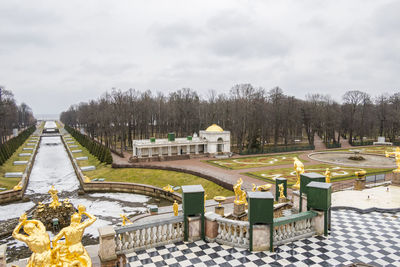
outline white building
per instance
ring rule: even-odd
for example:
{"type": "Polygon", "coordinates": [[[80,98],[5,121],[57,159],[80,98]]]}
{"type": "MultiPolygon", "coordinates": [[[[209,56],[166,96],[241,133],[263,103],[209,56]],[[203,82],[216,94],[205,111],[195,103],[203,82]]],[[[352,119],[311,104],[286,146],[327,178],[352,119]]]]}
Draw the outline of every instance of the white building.
{"type": "Polygon", "coordinates": [[[199,154],[214,155],[228,153],[230,152],[230,132],[224,130],[216,124],[213,124],[205,130],[201,130],[198,137],[195,133],[193,137],[182,138],[162,139],[136,140],[133,141],[133,158],[135,159],[180,156],[193,154],[197,155],[199,154]]]}

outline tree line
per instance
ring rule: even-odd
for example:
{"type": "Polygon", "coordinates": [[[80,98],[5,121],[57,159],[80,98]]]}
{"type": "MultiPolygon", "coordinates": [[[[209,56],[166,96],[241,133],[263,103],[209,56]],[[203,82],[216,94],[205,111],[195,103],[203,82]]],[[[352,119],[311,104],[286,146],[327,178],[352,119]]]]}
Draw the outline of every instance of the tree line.
{"type": "Polygon", "coordinates": [[[18,136],[14,137],[13,137],[6,142],[2,144],[0,144],[0,166],[8,160],[14,153],[29,137],[36,129],[35,125],[33,125],[21,132],[18,136]]]}
{"type": "Polygon", "coordinates": [[[316,135],[320,136],[326,144],[338,144],[343,137],[351,143],[366,137],[372,139],[382,135],[393,141],[400,135],[400,92],[389,95],[385,94],[373,97],[366,93],[358,90],[347,91],[342,97],[342,103],[338,103],[328,95],[308,94],[304,100],[285,94],[279,86],[269,90],[249,84],[239,84],[232,87],[228,94],[209,91],[207,97],[200,97],[195,90],[188,88],[181,89],[168,94],[139,91],[132,89],[125,91],[114,89],[93,100],[73,105],[66,111],[62,112],[60,118],[62,122],[74,128],[83,128],[91,138],[95,138],[114,150],[118,148],[121,152],[132,145],[132,139],[146,139],[150,137],[163,138],[170,132],[174,132],[179,136],[186,136],[207,128],[211,123],[216,123],[224,129],[231,131],[231,141],[234,148],[240,152],[257,148],[261,152],[269,146],[290,146],[302,141],[312,146],[316,135]]]}
{"type": "Polygon", "coordinates": [[[13,133],[13,129],[17,129],[20,130],[30,126],[34,125],[36,121],[33,115],[31,108],[27,104],[23,103],[17,105],[16,101],[13,94],[10,90],[6,90],[5,88],[0,86],[0,144],[4,144],[7,140],[11,138],[13,133]]]}

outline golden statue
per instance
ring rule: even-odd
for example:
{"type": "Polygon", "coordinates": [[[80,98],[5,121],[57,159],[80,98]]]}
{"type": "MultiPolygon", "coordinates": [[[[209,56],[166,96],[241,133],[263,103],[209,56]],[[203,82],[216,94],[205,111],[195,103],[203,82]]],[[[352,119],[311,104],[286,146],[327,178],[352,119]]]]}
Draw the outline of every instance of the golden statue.
{"type": "Polygon", "coordinates": [[[120,216],[123,220],[122,225],[125,226],[127,224],[132,224],[132,223],[127,217],[125,214],[121,214],[120,216]]]}
{"type": "Polygon", "coordinates": [[[282,183],[278,185],[279,189],[280,196],[278,197],[280,198],[285,198],[284,191],[284,187],[283,183],[282,183]]]}
{"type": "Polygon", "coordinates": [[[22,188],[22,181],[20,181],[17,185],[13,187],[14,192],[15,191],[23,189],[22,188]]]}
{"type": "Polygon", "coordinates": [[[331,173],[329,169],[330,168],[326,168],[326,170],[324,174],[326,178],[326,180],[325,178],[326,183],[331,183],[331,173]]]}
{"type": "Polygon", "coordinates": [[[59,201],[57,193],[59,192],[54,188],[54,184],[48,192],[51,196],[52,197],[52,201],[49,205],[49,207],[52,207],[54,209],[60,206],[62,204],[59,201]]]}
{"type": "Polygon", "coordinates": [[[44,211],[45,206],[42,202],[38,202],[38,205],[36,210],[38,211],[36,212],[40,212],[39,213],[44,211]]]}
{"type": "Polygon", "coordinates": [[[254,185],[256,184],[251,184],[253,185],[252,191],[254,192],[256,191],[260,191],[264,192],[269,191],[272,185],[270,184],[266,184],[258,186],[254,185]]]}
{"type": "Polygon", "coordinates": [[[394,155],[396,161],[397,169],[393,170],[393,173],[400,173],[400,147],[396,147],[396,150],[392,152],[389,152],[385,151],[385,156],[388,157],[392,155],[394,155]]]}
{"type": "Polygon", "coordinates": [[[81,242],[82,237],[85,229],[96,221],[96,217],[86,212],[86,208],[82,205],[78,205],[78,213],[74,213],[71,217],[71,221],[70,226],[65,227],[54,237],[53,242],[54,249],[57,254],[57,263],[61,263],[63,267],[64,266],[80,266],[85,267],[92,266],[91,259],[81,242]],[[82,215],[88,216],[88,220],[81,222],[82,215]],[[65,237],[65,243],[56,243],[63,237],[65,237]]]}
{"type": "Polygon", "coordinates": [[[70,203],[68,198],[67,198],[65,199],[64,199],[63,203],[64,207],[68,208],[72,207],[72,204],[70,203]]]}
{"type": "Polygon", "coordinates": [[[178,211],[179,207],[177,201],[175,200],[173,204],[173,208],[174,216],[178,216],[178,211]]]}
{"type": "Polygon", "coordinates": [[[233,187],[235,194],[235,198],[234,203],[238,205],[243,204],[247,204],[246,193],[246,192],[241,189],[241,184],[242,186],[243,182],[242,178],[239,178],[239,179],[235,185],[233,187]]]}
{"type": "Polygon", "coordinates": [[[360,179],[365,177],[363,176],[365,176],[367,172],[364,170],[356,172],[355,171],[355,175],[360,179]]]}
{"type": "Polygon", "coordinates": [[[52,255],[50,245],[50,239],[45,227],[41,221],[35,220],[28,220],[25,212],[19,219],[19,223],[13,231],[12,236],[16,239],[21,241],[27,244],[32,253],[28,261],[27,267],[34,267],[38,266],[49,267],[53,266],[52,261],[52,255]],[[20,229],[23,228],[28,235],[20,234],[20,229]]]}
{"type": "Polygon", "coordinates": [[[296,190],[300,189],[300,175],[304,173],[304,164],[296,157],[294,157],[294,169],[296,172],[297,180],[295,184],[294,186],[293,184],[293,188],[298,189],[296,190]]]}
{"type": "Polygon", "coordinates": [[[173,193],[174,191],[172,187],[170,187],[172,186],[168,184],[168,185],[162,188],[163,190],[169,192],[173,193]]]}

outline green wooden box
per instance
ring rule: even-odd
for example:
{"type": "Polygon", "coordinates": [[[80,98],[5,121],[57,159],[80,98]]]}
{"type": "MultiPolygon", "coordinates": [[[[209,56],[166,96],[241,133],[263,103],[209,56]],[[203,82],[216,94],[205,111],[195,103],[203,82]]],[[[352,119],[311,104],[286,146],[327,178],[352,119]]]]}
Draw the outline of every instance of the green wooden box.
{"type": "Polygon", "coordinates": [[[150,140],[151,143],[155,143],[156,142],[156,138],[155,137],[151,137],[150,140]]]}
{"type": "Polygon", "coordinates": [[[322,174],[311,172],[313,173],[304,173],[300,175],[300,193],[303,194],[307,194],[307,185],[311,182],[325,182],[325,176],[321,175],[322,174]]]}
{"type": "Polygon", "coordinates": [[[331,195],[332,191],[331,187],[332,183],[318,182],[310,182],[307,186],[307,192],[308,190],[307,199],[307,209],[313,208],[312,209],[327,211],[330,209],[331,205],[331,195]]]}
{"type": "Polygon", "coordinates": [[[279,189],[279,184],[284,184],[284,194],[286,198],[287,196],[287,179],[285,178],[276,178],[275,181],[275,200],[278,201],[279,199],[279,194],[280,196],[279,189]]]}
{"type": "Polygon", "coordinates": [[[274,198],[271,192],[247,192],[248,202],[248,220],[250,224],[261,223],[273,223],[273,210],[274,198]]]}
{"type": "Polygon", "coordinates": [[[187,140],[192,141],[192,136],[187,136],[187,140]]]}
{"type": "Polygon", "coordinates": [[[168,133],[168,141],[175,141],[175,133],[168,133]]]}
{"type": "Polygon", "coordinates": [[[205,238],[204,217],[204,188],[200,185],[186,185],[181,187],[182,189],[182,206],[184,218],[184,240],[187,241],[188,239],[188,217],[193,216],[200,215],[201,219],[201,236],[203,240],[205,238]]]}

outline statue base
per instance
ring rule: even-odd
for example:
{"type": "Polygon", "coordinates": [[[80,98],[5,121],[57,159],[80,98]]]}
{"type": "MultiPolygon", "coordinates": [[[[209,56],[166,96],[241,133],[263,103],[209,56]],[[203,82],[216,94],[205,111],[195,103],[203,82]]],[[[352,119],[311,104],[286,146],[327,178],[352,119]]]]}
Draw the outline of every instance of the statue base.
{"type": "Polygon", "coordinates": [[[224,208],[222,205],[221,207],[217,206],[215,208],[215,213],[220,215],[223,216],[224,216],[224,208]]]}
{"type": "Polygon", "coordinates": [[[287,202],[287,198],[285,197],[279,197],[278,202],[279,203],[283,203],[287,202]]]}
{"type": "Polygon", "coordinates": [[[234,217],[240,217],[244,215],[245,215],[246,211],[245,213],[245,206],[244,202],[243,204],[238,204],[234,203],[234,207],[233,214],[234,217]]]}
{"type": "Polygon", "coordinates": [[[366,179],[364,178],[360,178],[362,179],[357,178],[356,180],[355,178],[354,189],[355,190],[361,190],[365,189],[366,181],[366,179]]]}

